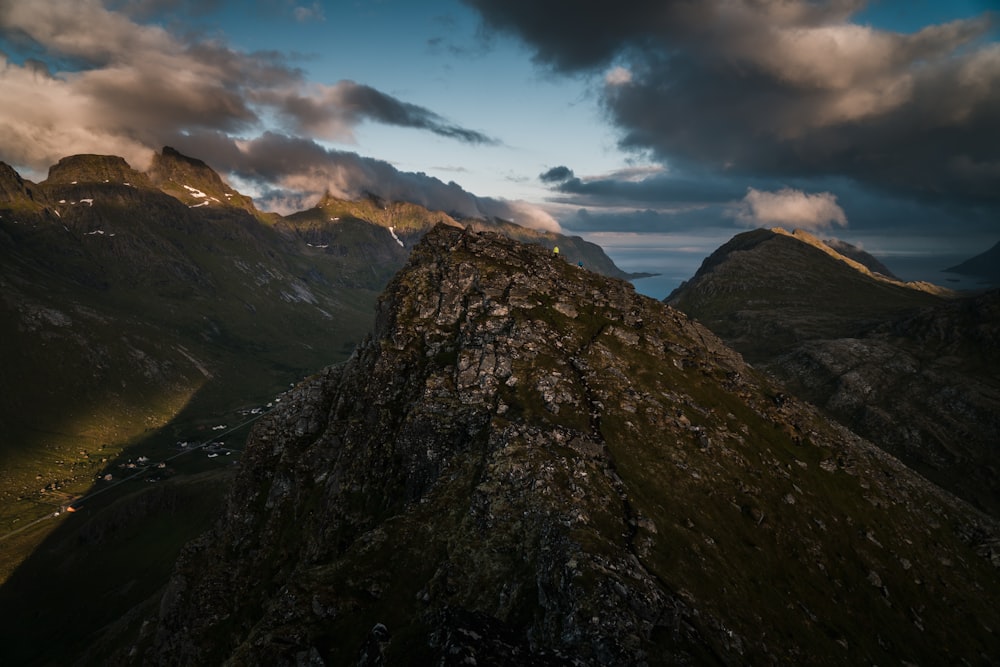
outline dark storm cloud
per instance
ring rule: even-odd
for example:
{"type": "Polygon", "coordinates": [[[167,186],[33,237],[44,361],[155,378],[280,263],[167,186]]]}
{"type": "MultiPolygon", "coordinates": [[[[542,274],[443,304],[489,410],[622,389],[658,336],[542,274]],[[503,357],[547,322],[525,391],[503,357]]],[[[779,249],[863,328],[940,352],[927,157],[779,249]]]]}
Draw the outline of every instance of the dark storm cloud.
{"type": "Polygon", "coordinates": [[[654,172],[650,174],[638,171],[626,172],[585,179],[570,177],[557,182],[553,189],[562,197],[555,197],[553,201],[595,206],[632,203],[636,205],[680,205],[728,202],[742,197],[746,189],[745,180],[738,183],[706,173],[698,176],[654,172]]]}
{"type": "Polygon", "coordinates": [[[355,123],[365,119],[372,120],[386,124],[428,130],[436,134],[472,144],[494,145],[499,142],[485,134],[450,124],[441,116],[423,107],[401,101],[369,86],[356,83],[352,81],[340,81],[333,89],[329,100],[334,103],[335,113],[342,115],[347,121],[355,123]]]}
{"type": "Polygon", "coordinates": [[[565,166],[559,166],[551,168],[537,177],[544,183],[560,183],[568,180],[574,177],[574,174],[572,170],[565,166]]]}
{"type": "Polygon", "coordinates": [[[1000,44],[984,41],[995,20],[989,15],[926,28],[913,34],[890,33],[850,22],[853,14],[866,3],[861,0],[810,2],[803,0],[654,0],[620,3],[613,8],[590,0],[574,3],[571,11],[555,0],[464,0],[480,12],[486,28],[516,34],[535,50],[536,59],[560,73],[608,71],[601,94],[609,118],[622,130],[622,146],[650,153],[676,168],[700,167],[733,176],[810,177],[843,176],[908,196],[1000,202],[1000,50],[1000,44]]]}

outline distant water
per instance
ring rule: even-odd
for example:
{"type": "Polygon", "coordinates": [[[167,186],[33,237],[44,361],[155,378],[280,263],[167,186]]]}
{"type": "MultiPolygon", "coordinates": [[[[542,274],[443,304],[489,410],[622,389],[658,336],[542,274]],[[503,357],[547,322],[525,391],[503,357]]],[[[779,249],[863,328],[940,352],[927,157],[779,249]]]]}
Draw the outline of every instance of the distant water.
{"type": "Polygon", "coordinates": [[[630,273],[654,273],[659,275],[632,280],[637,292],[661,301],[683,282],[691,278],[698,269],[704,259],[710,252],[703,255],[689,252],[680,252],[658,249],[611,247],[605,250],[618,267],[630,273]]]}
{"type": "MultiPolygon", "coordinates": [[[[621,269],[628,272],[643,272],[660,274],[656,276],[632,280],[636,291],[647,296],[662,300],[683,282],[691,278],[711,251],[700,254],[689,252],[677,252],[668,250],[613,246],[606,248],[606,252],[621,269]]],[[[978,279],[944,272],[944,268],[955,266],[970,257],[965,255],[891,254],[893,255],[874,255],[903,281],[924,281],[954,290],[980,290],[998,286],[978,279]]]]}
{"type": "Polygon", "coordinates": [[[955,290],[980,290],[998,286],[982,279],[951,273],[947,273],[943,269],[955,266],[968,259],[970,255],[947,255],[893,254],[895,255],[875,256],[899,278],[905,281],[924,281],[955,290]]]}

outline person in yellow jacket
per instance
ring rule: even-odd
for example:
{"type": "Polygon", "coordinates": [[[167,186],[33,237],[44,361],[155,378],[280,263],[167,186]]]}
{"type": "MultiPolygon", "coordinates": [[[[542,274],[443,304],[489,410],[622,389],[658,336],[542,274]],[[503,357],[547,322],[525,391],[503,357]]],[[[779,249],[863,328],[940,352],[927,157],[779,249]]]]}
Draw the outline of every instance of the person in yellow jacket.
{"type": "Polygon", "coordinates": [[[554,255],[559,253],[559,249],[558,246],[555,246],[553,250],[554,255]]]}

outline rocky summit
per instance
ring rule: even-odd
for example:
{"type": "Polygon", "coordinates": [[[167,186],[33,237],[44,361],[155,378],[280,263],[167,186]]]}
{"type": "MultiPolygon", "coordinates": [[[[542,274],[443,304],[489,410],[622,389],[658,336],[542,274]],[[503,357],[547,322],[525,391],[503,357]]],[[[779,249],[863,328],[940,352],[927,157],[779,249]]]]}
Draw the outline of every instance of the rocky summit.
{"type": "Polygon", "coordinates": [[[135,635],[114,640],[119,664],[331,665],[987,664],[1000,655],[998,524],[910,471],[897,460],[773,386],[706,329],[662,303],[637,295],[629,284],[582,270],[540,247],[441,225],[426,235],[379,301],[375,331],[345,364],[328,368],[297,386],[253,432],[224,514],[211,530],[185,548],[154,616],[135,635]]]}

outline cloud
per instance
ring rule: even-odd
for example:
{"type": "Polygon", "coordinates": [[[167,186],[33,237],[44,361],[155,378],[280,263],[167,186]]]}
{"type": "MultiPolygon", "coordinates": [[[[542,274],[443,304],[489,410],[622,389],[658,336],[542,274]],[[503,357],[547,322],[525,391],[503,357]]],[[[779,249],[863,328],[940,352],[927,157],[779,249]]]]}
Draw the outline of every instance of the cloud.
{"type": "Polygon", "coordinates": [[[560,183],[575,177],[572,170],[565,166],[558,166],[552,168],[541,174],[537,177],[544,183],[560,183]]]}
{"type": "Polygon", "coordinates": [[[321,21],[325,21],[325,16],[322,5],[318,2],[314,2],[308,6],[296,6],[292,9],[295,20],[300,22],[321,21]]]}
{"type": "Polygon", "coordinates": [[[577,177],[568,167],[556,167],[541,175],[540,180],[551,185],[554,193],[550,201],[562,204],[590,207],[672,208],[698,206],[714,203],[729,202],[739,198],[745,191],[745,179],[739,184],[728,179],[705,173],[693,173],[681,174],[670,172],[659,166],[649,165],[640,167],[632,167],[597,176],[577,177]]]}
{"type": "MultiPolygon", "coordinates": [[[[361,122],[374,122],[426,131],[458,141],[479,145],[496,143],[484,134],[453,124],[429,109],[403,101],[368,86],[345,80],[331,86],[310,85],[287,58],[274,52],[243,52],[216,39],[194,36],[180,37],[155,24],[138,24],[123,11],[111,11],[97,0],[37,0],[0,3],[0,39],[24,46],[33,56],[21,65],[0,55],[0,88],[5,102],[0,107],[0,125],[5,129],[0,159],[24,167],[41,170],[67,154],[84,152],[115,153],[140,166],[157,149],[181,133],[220,132],[243,135],[261,131],[266,121],[275,119],[289,132],[325,139],[353,142],[353,129],[361,122]]],[[[124,3],[131,12],[152,12],[152,2],[124,3]]]]}
{"type": "Polygon", "coordinates": [[[1000,191],[993,177],[1000,149],[1000,46],[986,39],[995,22],[990,14],[928,27],[911,34],[890,32],[852,21],[865,0],[704,0],[638,0],[617,6],[612,13],[598,0],[581,0],[567,13],[561,3],[463,0],[479,12],[486,30],[516,35],[533,49],[536,62],[566,75],[592,74],[608,118],[621,130],[621,146],[652,155],[677,169],[698,169],[750,177],[845,177],[883,190],[926,199],[979,199],[1000,206],[1000,191]]]}
{"type": "Polygon", "coordinates": [[[187,134],[174,137],[171,144],[183,153],[197,156],[216,169],[234,175],[237,179],[260,188],[264,196],[256,198],[260,207],[285,213],[303,208],[308,200],[316,200],[325,191],[342,198],[353,199],[371,193],[388,200],[416,203],[432,210],[440,210],[458,217],[485,218],[497,217],[529,227],[551,231],[560,231],[559,223],[541,208],[525,202],[477,196],[465,190],[455,182],[446,183],[427,174],[401,171],[385,161],[324,147],[309,139],[267,132],[249,139],[235,139],[223,133],[187,134]]]}
{"type": "Polygon", "coordinates": [[[252,99],[277,111],[290,131],[327,140],[353,141],[353,127],[366,120],[403,127],[426,130],[438,135],[475,145],[497,145],[498,141],[482,133],[448,123],[443,117],[423,107],[401,101],[374,88],[348,80],[343,80],[331,86],[318,84],[268,89],[251,93],[252,99]]]}
{"type": "Polygon", "coordinates": [[[632,79],[632,73],[627,69],[620,66],[616,66],[606,73],[604,81],[608,86],[621,86],[631,83],[632,79]]]}
{"type": "Polygon", "coordinates": [[[760,191],[750,187],[735,215],[738,220],[752,226],[779,226],[790,230],[801,229],[814,231],[828,228],[835,224],[842,227],[847,225],[847,218],[843,210],[837,203],[837,197],[829,192],[810,194],[789,188],[784,188],[775,192],[760,191]]]}

